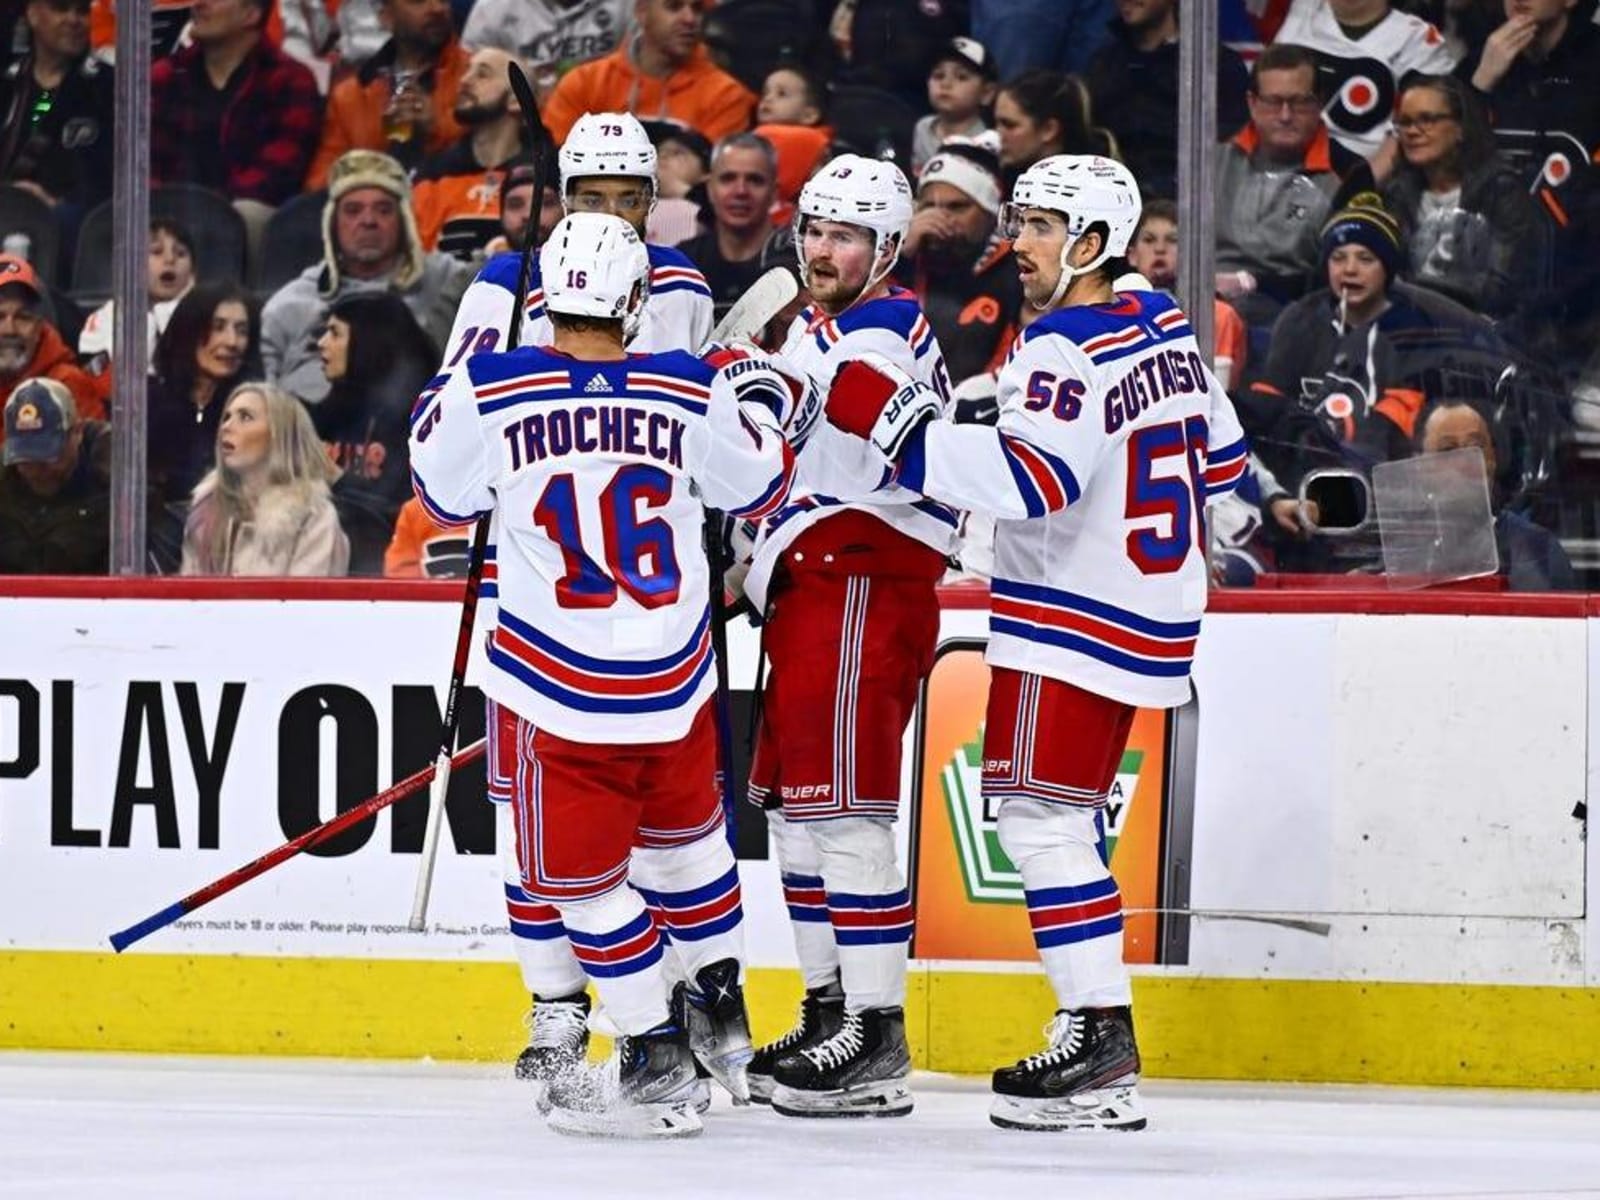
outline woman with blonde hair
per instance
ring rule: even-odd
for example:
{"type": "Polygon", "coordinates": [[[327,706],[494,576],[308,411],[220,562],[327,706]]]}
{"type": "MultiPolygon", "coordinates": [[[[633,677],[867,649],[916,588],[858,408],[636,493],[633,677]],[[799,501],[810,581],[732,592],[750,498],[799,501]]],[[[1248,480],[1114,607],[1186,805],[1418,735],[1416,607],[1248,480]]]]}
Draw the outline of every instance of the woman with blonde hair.
{"type": "Polygon", "coordinates": [[[306,409],[295,397],[267,383],[247,382],[233,389],[223,409],[216,444],[216,465],[196,486],[185,527],[181,570],[184,575],[262,576],[342,576],[347,572],[350,546],[331,501],[329,483],[338,473],[328,457],[306,409]]]}

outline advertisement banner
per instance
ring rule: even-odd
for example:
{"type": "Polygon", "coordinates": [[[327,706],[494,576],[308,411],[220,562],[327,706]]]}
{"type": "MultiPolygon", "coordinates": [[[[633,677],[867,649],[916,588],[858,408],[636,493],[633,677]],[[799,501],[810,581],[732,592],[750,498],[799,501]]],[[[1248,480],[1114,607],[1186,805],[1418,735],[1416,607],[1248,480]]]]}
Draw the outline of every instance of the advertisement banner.
{"type": "MultiPolygon", "coordinates": [[[[1037,958],[1025,909],[1021,878],[999,845],[995,817],[980,792],[982,739],[989,678],[981,640],[963,639],[942,645],[921,710],[915,874],[916,929],[913,953],[922,959],[1033,962],[1037,958]]],[[[1111,867],[1122,893],[1125,917],[1125,959],[1130,963],[1157,962],[1162,850],[1167,804],[1168,712],[1140,709],[1137,714],[1103,818],[1111,867]]]]}

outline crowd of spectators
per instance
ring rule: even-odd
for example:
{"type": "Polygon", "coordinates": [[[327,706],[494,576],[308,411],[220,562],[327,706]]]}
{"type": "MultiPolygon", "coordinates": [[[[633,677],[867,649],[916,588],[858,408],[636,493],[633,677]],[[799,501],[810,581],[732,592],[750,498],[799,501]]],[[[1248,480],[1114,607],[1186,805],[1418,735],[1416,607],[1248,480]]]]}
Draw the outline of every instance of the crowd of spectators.
{"type": "MultiPolygon", "coordinates": [[[[1593,586],[1600,561],[1600,31],[1594,0],[1495,0],[1465,6],[1374,0],[1224,0],[1218,62],[1215,194],[1177,206],[1178,0],[815,0],[787,13],[743,0],[160,0],[153,37],[147,425],[151,568],[169,572],[454,574],[466,561],[462,532],[434,528],[409,496],[405,418],[436,363],[460,296],[485,256],[521,242],[540,171],[506,68],[523,65],[557,144],[584,112],[632,111],[657,145],[660,176],[646,235],[680,250],[704,273],[720,316],[765,269],[793,263],[792,211],[804,179],[841,148],[896,160],[913,180],[917,208],[893,278],[918,294],[943,347],[964,414],[993,420],[992,379],[1029,311],[997,217],[1012,183],[1035,160],[1058,152],[1112,154],[1132,167],[1147,202],[1127,263],[1157,289],[1176,289],[1179,219],[1206,219],[1216,235],[1215,362],[1256,446],[1251,496],[1218,517],[1219,577],[1369,571],[1382,564],[1372,500],[1319,490],[1329,472],[1366,477],[1376,465],[1463,446],[1481,451],[1508,587],[1593,586]]],[[[0,495],[0,572],[103,572],[110,439],[118,428],[108,284],[115,22],[112,0],[9,0],[0,19],[0,397],[6,405],[0,495]]],[[[560,194],[547,178],[544,229],[559,216],[560,194]]]]}

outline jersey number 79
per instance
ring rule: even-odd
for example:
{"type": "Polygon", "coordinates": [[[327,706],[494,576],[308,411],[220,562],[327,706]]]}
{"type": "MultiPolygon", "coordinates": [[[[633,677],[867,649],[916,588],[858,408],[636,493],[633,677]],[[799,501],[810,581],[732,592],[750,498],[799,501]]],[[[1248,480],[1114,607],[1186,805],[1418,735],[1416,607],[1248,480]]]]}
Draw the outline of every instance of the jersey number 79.
{"type": "Polygon", "coordinates": [[[562,608],[610,608],[623,590],[643,608],[656,609],[678,601],[681,579],[671,526],[660,516],[641,519],[641,506],[647,511],[663,507],[672,499],[673,477],[658,467],[637,463],[621,466],[599,493],[597,508],[606,554],[603,568],[584,549],[577,482],[571,472],[552,476],[534,508],[534,520],[561,550],[566,571],[556,585],[557,601],[562,608]]]}

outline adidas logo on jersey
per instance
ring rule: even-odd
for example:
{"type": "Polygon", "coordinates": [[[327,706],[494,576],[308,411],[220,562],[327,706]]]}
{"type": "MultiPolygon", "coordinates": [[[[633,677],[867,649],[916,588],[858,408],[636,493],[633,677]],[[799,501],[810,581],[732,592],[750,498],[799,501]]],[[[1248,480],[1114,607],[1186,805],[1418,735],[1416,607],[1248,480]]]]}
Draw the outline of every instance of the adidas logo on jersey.
{"type": "Polygon", "coordinates": [[[613,393],[613,388],[602,374],[595,374],[590,380],[584,390],[586,394],[613,393]]]}

